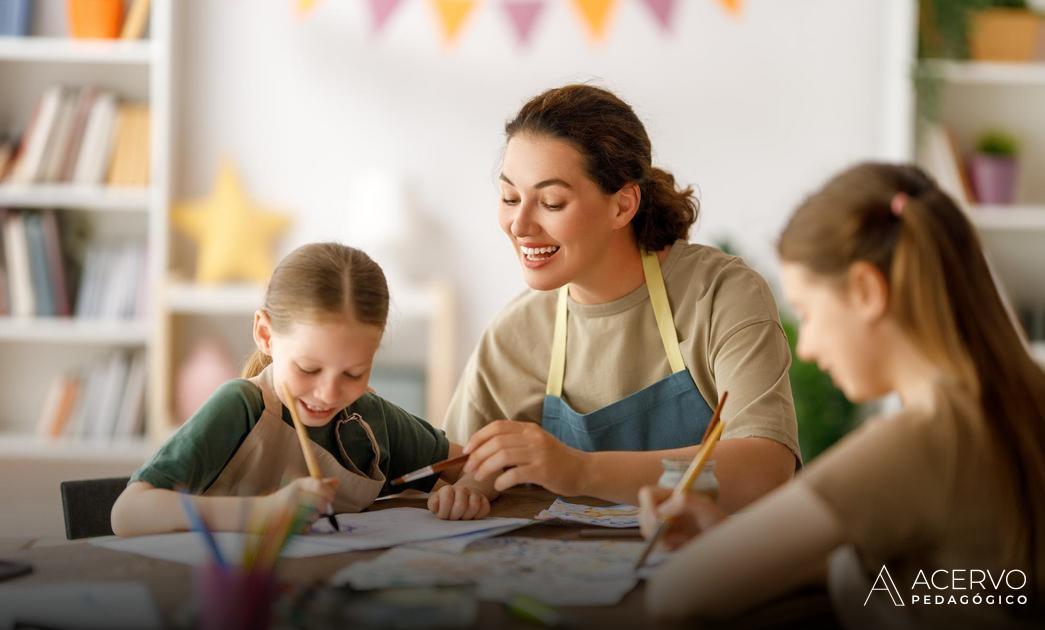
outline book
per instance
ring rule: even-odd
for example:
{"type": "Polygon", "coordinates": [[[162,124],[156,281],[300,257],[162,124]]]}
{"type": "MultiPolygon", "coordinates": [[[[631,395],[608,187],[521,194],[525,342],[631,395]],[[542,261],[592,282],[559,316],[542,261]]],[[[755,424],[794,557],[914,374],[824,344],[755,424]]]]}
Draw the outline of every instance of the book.
{"type": "Polygon", "coordinates": [[[5,240],[3,231],[3,227],[6,222],[7,210],[4,208],[0,208],[0,316],[5,316],[10,315],[11,310],[7,268],[7,258],[4,243],[5,240]]]}
{"type": "Polygon", "coordinates": [[[963,164],[957,151],[953,136],[944,125],[936,123],[928,123],[923,131],[921,151],[926,169],[934,176],[942,190],[946,192],[962,206],[974,203],[975,199],[963,170],[963,164]]]}
{"type": "Polygon", "coordinates": [[[40,175],[48,141],[52,132],[61,102],[62,90],[61,86],[52,86],[45,91],[38,102],[31,120],[23,138],[23,144],[9,179],[11,183],[20,184],[29,184],[35,182],[40,175]]]}
{"type": "Polygon", "coordinates": [[[23,222],[29,256],[30,270],[36,315],[42,317],[51,317],[55,314],[48,270],[40,215],[34,212],[23,213],[23,222]]]}
{"type": "Polygon", "coordinates": [[[35,307],[26,237],[21,215],[16,212],[9,212],[6,217],[3,228],[11,302],[11,314],[17,317],[32,317],[35,312],[35,307]]]}
{"type": "Polygon", "coordinates": [[[128,373],[128,360],[125,352],[114,352],[105,363],[104,376],[101,383],[97,406],[91,421],[93,431],[91,435],[94,440],[105,442],[112,440],[117,423],[128,373]]]}
{"type": "Polygon", "coordinates": [[[113,436],[116,439],[129,439],[141,434],[143,426],[144,413],[143,415],[146,383],[146,357],[144,352],[138,351],[133,354],[128,371],[126,385],[118,414],[113,436]]]}
{"type": "Polygon", "coordinates": [[[41,215],[41,227],[50,285],[54,302],[54,314],[58,316],[71,316],[69,288],[66,278],[67,274],[67,267],[66,258],[63,254],[59,225],[56,213],[53,209],[45,209],[41,215]]]}
{"type": "Polygon", "coordinates": [[[120,38],[126,40],[131,40],[140,39],[144,33],[146,24],[149,16],[150,0],[134,0],[127,13],[121,33],[120,38]]]}
{"type": "Polygon", "coordinates": [[[59,181],[73,130],[77,103],[79,99],[79,90],[70,88],[63,90],[52,133],[50,134],[38,177],[38,181],[47,183],[59,181]]]}
{"type": "Polygon", "coordinates": [[[88,86],[81,90],[76,105],[73,117],[72,129],[59,176],[59,181],[68,182],[73,180],[77,161],[79,156],[90,113],[98,93],[97,87],[88,86]]]}
{"type": "Polygon", "coordinates": [[[89,114],[83,138],[81,142],[72,181],[81,184],[100,184],[104,179],[108,167],[112,149],[114,128],[117,104],[115,96],[109,92],[100,92],[95,98],[89,114]]]}
{"type": "Polygon", "coordinates": [[[74,411],[80,395],[80,382],[77,374],[66,374],[59,378],[60,394],[53,410],[46,411],[42,414],[39,434],[49,439],[57,439],[62,437],[66,432],[69,426],[69,421],[74,411]]]}

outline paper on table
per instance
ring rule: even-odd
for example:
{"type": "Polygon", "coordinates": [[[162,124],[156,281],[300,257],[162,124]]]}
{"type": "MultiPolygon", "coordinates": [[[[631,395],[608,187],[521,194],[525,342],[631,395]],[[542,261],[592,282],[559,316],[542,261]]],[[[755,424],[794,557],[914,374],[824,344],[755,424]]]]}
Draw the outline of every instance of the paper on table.
{"type": "MultiPolygon", "coordinates": [[[[415,508],[393,508],[370,512],[337,514],[337,520],[345,532],[339,533],[300,535],[291,540],[281,555],[293,558],[308,557],[360,550],[377,549],[412,542],[427,541],[480,532],[488,532],[512,525],[524,526],[532,521],[525,519],[489,517],[472,521],[450,521],[439,519],[427,509],[415,508]]],[[[196,533],[186,532],[121,539],[113,537],[92,540],[91,543],[107,548],[164,560],[200,566],[210,562],[209,555],[196,533]]],[[[248,534],[220,532],[215,534],[215,539],[225,558],[240,558],[248,534]]],[[[325,519],[316,522],[326,525],[325,519]]]]}
{"type": "Polygon", "coordinates": [[[501,537],[476,542],[465,552],[457,555],[404,547],[395,548],[372,560],[354,563],[333,576],[331,583],[338,586],[348,584],[359,590],[390,588],[478,584],[480,598],[499,600],[518,594],[530,595],[554,605],[610,605],[619,601],[637,582],[634,565],[643,543],[611,541],[570,541],[512,537],[501,537]]]}
{"type": "Polygon", "coordinates": [[[464,552],[473,542],[501,535],[530,525],[533,521],[520,524],[512,524],[488,530],[464,534],[436,540],[405,544],[401,547],[444,553],[459,554],[464,552]]]}
{"type": "Polygon", "coordinates": [[[615,528],[630,528],[639,526],[638,516],[640,509],[636,506],[622,504],[600,507],[569,503],[558,497],[553,504],[546,509],[541,511],[535,518],[542,521],[557,520],[581,523],[588,525],[615,528]]]}
{"type": "Polygon", "coordinates": [[[150,592],[145,584],[137,582],[115,581],[111,582],[75,582],[23,585],[5,585],[0,588],[0,628],[27,627],[45,627],[69,629],[83,629],[130,630],[161,628],[161,621],[150,592]]]}

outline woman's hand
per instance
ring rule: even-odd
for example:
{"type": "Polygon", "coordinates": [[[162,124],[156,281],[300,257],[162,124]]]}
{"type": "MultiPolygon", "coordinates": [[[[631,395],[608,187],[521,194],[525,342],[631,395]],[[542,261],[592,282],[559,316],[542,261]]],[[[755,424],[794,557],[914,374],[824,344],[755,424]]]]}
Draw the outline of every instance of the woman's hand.
{"type": "Polygon", "coordinates": [[[639,492],[640,508],[640,525],[643,536],[648,539],[654,535],[661,521],[669,520],[660,541],[669,549],[676,549],[708,529],[712,528],[726,517],[726,513],[708,497],[702,494],[689,492],[675,496],[672,489],[653,486],[645,486],[639,492]]]}
{"type": "Polygon", "coordinates": [[[503,491],[516,485],[527,483],[540,485],[550,492],[565,496],[576,496],[582,494],[587,454],[567,446],[555,438],[536,423],[499,420],[489,424],[474,434],[465,446],[464,452],[470,456],[462,472],[472,474],[478,482],[491,477],[495,478],[494,488],[498,491],[503,491]]]}
{"type": "Polygon", "coordinates": [[[301,506],[311,511],[311,515],[308,521],[310,523],[327,510],[327,506],[333,503],[339,483],[338,479],[332,477],[317,480],[310,477],[303,477],[294,480],[284,486],[279,490],[261,498],[262,504],[262,513],[267,520],[288,509],[295,510],[301,506]]]}
{"type": "Polygon", "coordinates": [[[478,489],[462,484],[454,484],[452,485],[445,485],[430,494],[427,505],[429,510],[435,514],[438,518],[446,520],[464,520],[481,519],[490,513],[491,507],[488,498],[478,489]]]}

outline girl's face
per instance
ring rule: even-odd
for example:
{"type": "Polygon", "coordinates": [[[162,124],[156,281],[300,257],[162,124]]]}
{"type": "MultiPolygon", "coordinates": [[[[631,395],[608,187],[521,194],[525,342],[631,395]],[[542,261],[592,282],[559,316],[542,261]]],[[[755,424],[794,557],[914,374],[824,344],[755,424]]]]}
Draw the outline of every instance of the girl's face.
{"type": "Polygon", "coordinates": [[[619,211],[619,192],[608,196],[586,175],[583,156],[568,142],[544,136],[522,133],[510,138],[505,153],[499,183],[500,188],[499,223],[510,241],[523,269],[524,281],[534,290],[552,290],[571,282],[584,283],[585,274],[598,267],[616,230],[627,229],[632,213],[622,217],[619,211]]]}
{"type": "MultiPolygon", "coordinates": [[[[804,361],[815,362],[821,370],[829,374],[835,384],[851,401],[860,402],[882,397],[892,389],[884,368],[890,345],[887,334],[888,325],[882,314],[881,296],[867,295],[866,278],[857,278],[861,290],[853,289],[854,274],[841,281],[821,277],[799,263],[783,262],[781,266],[784,292],[799,319],[799,337],[795,354],[804,361]]],[[[859,273],[875,273],[864,268],[859,273]]]]}
{"type": "Polygon", "coordinates": [[[374,356],[382,339],[382,330],[377,326],[360,323],[353,318],[335,319],[295,323],[285,334],[274,331],[266,314],[260,311],[255,316],[254,336],[258,349],[272,357],[273,384],[281,401],[286,405],[283,395],[284,385],[298,402],[297,410],[302,423],[308,426],[322,426],[331,420],[339,411],[353,403],[367,391],[374,356]]]}

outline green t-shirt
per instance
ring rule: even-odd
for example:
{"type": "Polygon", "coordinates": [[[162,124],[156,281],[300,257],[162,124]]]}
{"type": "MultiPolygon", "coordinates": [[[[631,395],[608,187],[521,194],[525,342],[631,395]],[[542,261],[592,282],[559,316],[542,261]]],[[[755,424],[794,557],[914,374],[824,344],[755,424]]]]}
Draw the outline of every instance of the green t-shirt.
{"type": "MultiPolygon", "coordinates": [[[[257,386],[247,380],[237,379],[223,384],[193,416],[131,478],[131,482],[142,481],[163,489],[184,488],[195,495],[205,492],[214,482],[260,419],[264,408],[263,394],[257,386]]],[[[367,393],[345,410],[348,414],[359,413],[372,429],[380,451],[379,467],[388,481],[446,458],[450,445],[443,432],[375,394],[367,393]]],[[[343,467],[352,469],[339,453],[335,431],[340,430],[342,443],[353,463],[363,472],[369,472],[374,455],[366,431],[356,422],[344,423],[337,429],[337,416],[322,427],[305,427],[312,441],[332,454],[343,467]]],[[[391,489],[386,481],[382,494],[400,491],[407,488],[429,491],[438,477],[431,477],[391,489]]],[[[287,408],[282,406],[282,419],[293,429],[293,422],[287,408]]]]}

